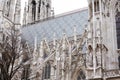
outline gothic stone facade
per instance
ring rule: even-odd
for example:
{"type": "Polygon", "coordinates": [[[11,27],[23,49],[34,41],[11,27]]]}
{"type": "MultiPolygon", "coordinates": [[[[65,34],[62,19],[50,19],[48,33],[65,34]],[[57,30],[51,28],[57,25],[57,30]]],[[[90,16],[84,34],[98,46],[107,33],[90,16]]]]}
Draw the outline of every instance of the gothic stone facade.
{"type": "Polygon", "coordinates": [[[3,31],[3,29],[8,29],[12,26],[14,25],[19,28],[20,28],[21,14],[20,15],[21,11],[21,1],[19,0],[0,0],[0,30],[3,31]]]}
{"type": "Polygon", "coordinates": [[[55,37],[52,42],[47,42],[44,38],[40,43],[40,45],[37,45],[37,41],[35,40],[34,52],[33,53],[33,58],[31,62],[31,71],[29,79],[34,80],[120,80],[120,49],[120,0],[88,0],[89,20],[88,26],[86,27],[84,32],[82,36],[77,36],[75,28],[74,31],[74,37],[71,39],[64,34],[62,39],[58,41],[55,37]],[[85,50],[84,48],[85,45],[85,50]]]}
{"type": "MultiPolygon", "coordinates": [[[[21,19],[20,21],[21,17],[21,13],[20,15],[21,11],[21,0],[0,0],[0,42],[2,45],[3,37],[4,34],[4,38],[8,38],[11,39],[11,34],[10,33],[12,32],[10,32],[13,27],[15,27],[16,31],[18,31],[19,31],[20,28],[21,24],[20,23],[21,19]]],[[[14,76],[13,79],[13,80],[20,79],[18,78],[22,76],[18,76],[17,75],[18,74],[20,73],[18,72],[19,73],[15,74],[15,78],[14,76]],[[16,76],[18,77],[16,79],[16,76]]],[[[2,59],[2,54],[3,56],[2,51],[2,50],[0,50],[0,59],[2,59]]],[[[17,66],[18,63],[19,62],[15,62],[17,66]]],[[[12,41],[8,41],[11,42],[8,44],[11,44],[12,41]]],[[[16,44],[16,45],[20,46],[18,44],[20,43],[16,44]]],[[[19,32],[18,32],[18,36],[19,34],[19,32]]],[[[1,73],[1,68],[0,71],[1,73]]],[[[20,40],[20,37],[19,38],[20,40]]]]}
{"type": "MultiPolygon", "coordinates": [[[[88,0],[88,4],[89,4],[88,8],[89,12],[89,21],[88,25],[85,29],[84,33],[82,35],[78,36],[76,33],[76,29],[74,29],[74,36],[72,37],[71,38],[64,33],[62,39],[58,40],[54,37],[53,41],[51,42],[46,42],[48,41],[44,38],[41,42],[37,42],[37,39],[35,39],[35,42],[33,54],[33,58],[29,61],[30,65],[29,79],[32,80],[120,80],[120,69],[119,71],[120,65],[120,14],[120,0],[88,0]],[[37,43],[41,43],[38,46],[37,43]]],[[[17,24],[15,25],[19,25],[20,13],[19,15],[20,7],[19,0],[0,0],[0,30],[2,31],[4,27],[9,28],[13,22],[17,24]],[[16,5],[17,2],[17,7],[16,5]]],[[[36,4],[35,0],[30,1],[30,5],[32,1],[32,6],[29,6],[30,12],[28,15],[30,19],[25,21],[29,21],[27,22],[30,23],[38,18],[38,12],[35,11],[39,10],[37,8],[33,10],[37,5],[36,4]]],[[[43,4],[46,5],[47,3],[42,2],[41,7],[46,8],[43,4]]],[[[48,9],[41,9],[42,11],[46,13],[48,9]]],[[[46,1],[48,0],[43,0],[46,1]]],[[[49,15],[44,15],[47,16],[49,15]]]]}

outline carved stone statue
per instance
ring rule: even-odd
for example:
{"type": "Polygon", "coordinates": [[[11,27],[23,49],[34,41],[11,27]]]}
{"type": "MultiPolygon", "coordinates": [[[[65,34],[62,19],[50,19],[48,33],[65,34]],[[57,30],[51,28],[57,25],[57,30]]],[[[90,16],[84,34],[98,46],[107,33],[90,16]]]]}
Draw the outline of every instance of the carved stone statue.
{"type": "Polygon", "coordinates": [[[100,66],[101,64],[101,56],[100,47],[97,47],[96,50],[96,60],[97,66],[100,66]]]}
{"type": "Polygon", "coordinates": [[[93,67],[93,60],[92,47],[90,45],[88,48],[89,50],[86,56],[86,64],[87,68],[92,67],[93,67]]]}

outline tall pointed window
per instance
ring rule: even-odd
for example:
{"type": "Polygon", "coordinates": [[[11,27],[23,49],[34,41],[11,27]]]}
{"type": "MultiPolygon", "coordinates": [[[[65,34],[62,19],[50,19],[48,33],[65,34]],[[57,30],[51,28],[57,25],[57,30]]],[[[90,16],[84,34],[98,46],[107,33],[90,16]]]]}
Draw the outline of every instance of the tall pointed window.
{"type": "Polygon", "coordinates": [[[116,26],[117,38],[117,46],[119,50],[120,48],[120,12],[118,12],[116,16],[116,26]]]}
{"type": "Polygon", "coordinates": [[[94,2],[94,6],[95,12],[98,12],[99,10],[99,0],[97,0],[94,2]]]}
{"type": "Polygon", "coordinates": [[[36,1],[34,0],[32,0],[31,4],[32,2],[32,18],[35,22],[36,12],[36,1]]]}
{"type": "Polygon", "coordinates": [[[44,78],[45,79],[50,79],[51,67],[50,63],[48,61],[45,67],[43,73],[44,71],[44,76],[43,74],[44,78]]]}

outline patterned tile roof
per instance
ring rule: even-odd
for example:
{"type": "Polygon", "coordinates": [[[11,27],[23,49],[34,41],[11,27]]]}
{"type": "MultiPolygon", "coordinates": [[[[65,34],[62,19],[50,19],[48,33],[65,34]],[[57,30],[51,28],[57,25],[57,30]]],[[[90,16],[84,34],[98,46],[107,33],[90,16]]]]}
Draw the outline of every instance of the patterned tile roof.
{"type": "Polygon", "coordinates": [[[58,16],[48,20],[37,23],[35,24],[25,26],[27,27],[22,28],[22,38],[26,40],[27,41],[29,42],[27,43],[33,44],[34,42],[35,37],[37,37],[37,39],[39,42],[44,38],[45,38],[49,41],[52,41],[54,36],[53,35],[55,34],[57,39],[60,39],[63,35],[64,31],[68,37],[74,36],[73,35],[73,31],[74,33],[73,29],[74,25],[76,25],[77,33],[77,35],[80,35],[83,31],[85,27],[85,26],[88,22],[88,10],[86,9],[82,9],[84,10],[79,10],[69,13],[65,14],[61,16],[58,16]]]}

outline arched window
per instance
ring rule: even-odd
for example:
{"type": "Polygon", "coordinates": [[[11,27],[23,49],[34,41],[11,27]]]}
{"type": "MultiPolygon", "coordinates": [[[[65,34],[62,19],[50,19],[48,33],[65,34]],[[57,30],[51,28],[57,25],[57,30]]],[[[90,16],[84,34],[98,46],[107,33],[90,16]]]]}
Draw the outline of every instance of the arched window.
{"type": "Polygon", "coordinates": [[[32,0],[31,4],[32,2],[32,18],[35,22],[36,12],[36,1],[34,0],[32,0]]]}
{"type": "Polygon", "coordinates": [[[78,75],[77,80],[85,80],[86,78],[84,73],[81,69],[78,75]]]}
{"type": "Polygon", "coordinates": [[[117,38],[117,44],[119,50],[120,48],[120,12],[117,12],[116,19],[116,26],[117,38]]]}
{"type": "Polygon", "coordinates": [[[44,69],[44,79],[50,79],[51,67],[50,63],[48,61],[44,69]]]}
{"type": "Polygon", "coordinates": [[[98,12],[99,10],[99,0],[97,0],[94,2],[94,6],[95,12],[98,12]]]}
{"type": "Polygon", "coordinates": [[[38,71],[36,74],[36,80],[39,80],[40,74],[38,71]]]}

